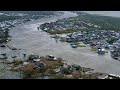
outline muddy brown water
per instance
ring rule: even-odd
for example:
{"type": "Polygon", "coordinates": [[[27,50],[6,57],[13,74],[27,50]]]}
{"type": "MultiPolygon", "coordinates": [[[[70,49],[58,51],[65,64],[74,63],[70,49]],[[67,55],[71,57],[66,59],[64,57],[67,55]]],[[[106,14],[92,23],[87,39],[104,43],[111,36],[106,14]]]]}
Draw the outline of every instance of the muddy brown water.
{"type": "MultiPolygon", "coordinates": [[[[22,25],[22,24],[14,28],[10,31],[10,33],[12,36],[12,41],[9,42],[8,45],[13,46],[17,48],[20,48],[25,50],[21,52],[24,52],[28,54],[28,55],[32,53],[36,53],[42,56],[44,55],[51,54],[57,57],[60,57],[67,61],[70,64],[78,64],[85,67],[93,68],[95,71],[100,72],[112,74],[116,74],[120,75],[120,61],[119,61],[112,59],[109,53],[103,56],[101,56],[94,52],[89,50],[89,47],[73,48],[72,49],[68,43],[58,42],[57,44],[56,41],[54,39],[50,38],[50,35],[48,33],[44,32],[41,30],[37,30],[37,26],[43,23],[48,22],[54,21],[58,19],[59,18],[65,18],[75,16],[77,15],[71,12],[65,12],[65,14],[64,15],[60,17],[56,17],[47,19],[43,19],[27,23],[22,25]]],[[[10,51],[9,53],[11,53],[10,51]]],[[[22,54],[21,55],[22,57],[22,54]]]]}

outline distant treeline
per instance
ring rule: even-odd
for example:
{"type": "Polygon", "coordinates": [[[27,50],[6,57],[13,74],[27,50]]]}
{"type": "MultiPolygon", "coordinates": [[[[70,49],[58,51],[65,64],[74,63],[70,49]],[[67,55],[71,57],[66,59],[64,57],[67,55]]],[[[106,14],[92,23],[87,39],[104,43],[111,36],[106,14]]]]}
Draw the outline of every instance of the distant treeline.
{"type": "Polygon", "coordinates": [[[0,15],[0,22],[4,21],[13,20],[21,18],[20,16],[10,16],[0,15]]]}
{"type": "Polygon", "coordinates": [[[75,17],[71,17],[75,19],[73,20],[82,20],[87,22],[92,23],[96,25],[101,26],[101,29],[110,30],[120,30],[120,18],[116,17],[104,16],[95,15],[87,14],[83,15],[79,14],[79,16],[75,17]]]}

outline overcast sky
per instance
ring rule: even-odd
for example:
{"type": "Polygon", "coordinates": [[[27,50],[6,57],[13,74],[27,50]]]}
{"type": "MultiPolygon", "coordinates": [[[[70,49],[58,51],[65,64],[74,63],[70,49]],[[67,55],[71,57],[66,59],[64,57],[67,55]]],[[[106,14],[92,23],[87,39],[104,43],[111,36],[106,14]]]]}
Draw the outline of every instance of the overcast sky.
{"type": "Polygon", "coordinates": [[[120,17],[120,11],[83,11],[91,14],[96,14],[108,16],[120,17]]]}

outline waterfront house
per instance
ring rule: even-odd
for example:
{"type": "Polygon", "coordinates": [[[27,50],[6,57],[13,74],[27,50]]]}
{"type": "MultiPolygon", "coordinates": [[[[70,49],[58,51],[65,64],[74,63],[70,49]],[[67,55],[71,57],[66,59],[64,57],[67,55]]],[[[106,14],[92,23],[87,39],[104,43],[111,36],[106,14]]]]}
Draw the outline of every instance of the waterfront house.
{"type": "Polygon", "coordinates": [[[45,58],[46,60],[53,61],[58,59],[52,55],[47,55],[45,58]]]}

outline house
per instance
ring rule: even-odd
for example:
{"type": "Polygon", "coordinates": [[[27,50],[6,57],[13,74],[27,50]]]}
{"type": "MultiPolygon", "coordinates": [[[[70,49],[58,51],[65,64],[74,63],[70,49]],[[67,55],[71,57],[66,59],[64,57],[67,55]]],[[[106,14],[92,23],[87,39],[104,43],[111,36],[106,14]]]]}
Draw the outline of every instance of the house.
{"type": "Polygon", "coordinates": [[[120,75],[110,74],[109,73],[108,78],[113,79],[120,79],[120,75]]]}
{"type": "Polygon", "coordinates": [[[38,61],[36,60],[40,57],[37,55],[29,55],[28,60],[33,61],[31,62],[38,61]]]}
{"type": "Polygon", "coordinates": [[[58,73],[62,70],[59,68],[57,68],[53,70],[57,73],[58,73]]]}
{"type": "Polygon", "coordinates": [[[41,60],[39,58],[37,59],[33,59],[33,62],[37,62],[41,60]]]}
{"type": "Polygon", "coordinates": [[[78,45],[75,44],[71,44],[72,49],[73,48],[77,48],[78,45]]]}
{"type": "Polygon", "coordinates": [[[4,45],[0,45],[0,47],[7,47],[7,46],[3,44],[4,45]]]}
{"type": "Polygon", "coordinates": [[[101,55],[105,55],[105,49],[104,48],[100,48],[99,50],[98,48],[98,54],[101,55]]]}
{"type": "Polygon", "coordinates": [[[66,40],[66,38],[64,37],[60,37],[60,41],[63,42],[67,41],[66,40]]]}
{"type": "Polygon", "coordinates": [[[66,78],[71,79],[73,79],[73,77],[70,73],[70,75],[66,75],[66,78]]]}
{"type": "Polygon", "coordinates": [[[45,58],[45,59],[50,61],[57,60],[57,58],[52,55],[47,55],[45,58]]]}
{"type": "Polygon", "coordinates": [[[90,46],[92,47],[92,49],[96,49],[96,45],[90,46]]]}
{"type": "Polygon", "coordinates": [[[51,79],[51,77],[46,75],[47,76],[45,76],[41,79],[51,79]]]}
{"type": "Polygon", "coordinates": [[[111,57],[115,59],[120,60],[120,47],[113,47],[113,49],[109,52],[111,53],[111,57]]]}
{"type": "Polygon", "coordinates": [[[45,65],[44,63],[40,62],[35,62],[35,68],[43,69],[45,65]]]}
{"type": "Polygon", "coordinates": [[[23,65],[25,65],[29,64],[29,62],[23,62],[23,65]]]}
{"type": "Polygon", "coordinates": [[[99,79],[108,79],[109,75],[108,77],[108,74],[102,74],[97,77],[99,79]]]}

